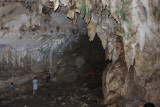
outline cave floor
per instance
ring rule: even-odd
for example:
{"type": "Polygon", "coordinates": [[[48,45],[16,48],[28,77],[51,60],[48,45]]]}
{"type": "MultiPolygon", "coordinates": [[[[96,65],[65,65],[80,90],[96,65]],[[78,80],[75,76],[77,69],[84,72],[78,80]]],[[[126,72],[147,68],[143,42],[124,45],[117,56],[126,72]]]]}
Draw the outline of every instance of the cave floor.
{"type": "MultiPolygon", "coordinates": [[[[22,85],[20,91],[19,90],[14,92],[14,94],[12,97],[6,93],[7,95],[0,97],[0,107],[104,107],[106,106],[102,105],[103,97],[102,90],[101,75],[97,74],[96,79],[95,77],[92,81],[90,78],[89,72],[84,75],[79,77],[76,81],[72,83],[56,82],[45,83],[45,77],[41,78],[41,81],[39,81],[39,85],[37,93],[34,96],[32,93],[32,86],[31,81],[22,85]]],[[[1,93],[2,95],[2,90],[1,93]]]]}

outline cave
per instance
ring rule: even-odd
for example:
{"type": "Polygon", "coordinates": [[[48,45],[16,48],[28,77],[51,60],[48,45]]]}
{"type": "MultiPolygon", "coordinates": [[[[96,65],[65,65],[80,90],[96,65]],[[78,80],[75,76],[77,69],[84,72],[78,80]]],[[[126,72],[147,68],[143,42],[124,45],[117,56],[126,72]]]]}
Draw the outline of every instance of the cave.
{"type": "Polygon", "coordinates": [[[159,34],[160,30],[160,2],[157,0],[107,0],[1,0],[0,3],[0,94],[0,106],[3,107],[145,107],[147,104],[158,107],[160,104],[160,95],[159,97],[160,87],[159,83],[160,81],[160,38],[159,34]]]}

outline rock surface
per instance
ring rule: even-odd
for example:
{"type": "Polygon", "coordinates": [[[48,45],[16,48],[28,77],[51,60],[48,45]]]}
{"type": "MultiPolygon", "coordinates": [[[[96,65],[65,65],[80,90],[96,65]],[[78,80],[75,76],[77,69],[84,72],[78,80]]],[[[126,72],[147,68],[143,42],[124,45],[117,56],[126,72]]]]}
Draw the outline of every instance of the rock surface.
{"type": "MultiPolygon", "coordinates": [[[[35,95],[32,92],[32,86],[31,81],[30,81],[25,84],[21,85],[20,91],[14,90],[14,95],[12,96],[6,91],[2,92],[2,90],[0,90],[0,107],[5,107],[5,106],[9,107],[11,106],[20,107],[24,107],[25,105],[29,107],[76,107],[104,107],[106,106],[102,104],[103,98],[103,96],[101,88],[101,80],[102,70],[104,69],[99,69],[99,72],[95,73],[98,78],[93,79],[95,80],[90,80],[90,78],[87,78],[90,76],[89,71],[90,66],[88,65],[83,65],[85,66],[81,68],[81,72],[82,72],[79,79],[71,83],[61,82],[60,81],[54,82],[45,83],[45,78],[46,76],[44,71],[43,74],[44,75],[39,76],[38,79],[38,89],[35,95]],[[2,95],[1,93],[3,93],[3,97],[2,95]]],[[[89,64],[91,64],[94,62],[90,61],[89,64]]],[[[101,68],[103,68],[106,66],[102,66],[101,64],[101,68]]]]}
{"type": "MultiPolygon", "coordinates": [[[[158,84],[160,80],[160,42],[160,38],[159,34],[160,30],[160,2],[157,0],[85,0],[79,0],[40,0],[41,2],[37,7],[37,3],[30,5],[31,4],[16,3],[12,6],[7,3],[0,9],[1,26],[0,39],[1,64],[2,72],[2,79],[6,75],[11,75],[8,81],[16,81],[16,79],[11,77],[14,73],[9,69],[7,74],[5,73],[6,69],[16,65],[16,74],[24,76],[27,76],[28,71],[36,72],[40,72],[42,65],[48,66],[50,70],[54,72],[54,64],[55,58],[53,54],[57,53],[58,54],[63,55],[64,50],[70,48],[72,43],[78,41],[79,35],[83,35],[86,31],[85,27],[81,23],[78,13],[81,13],[81,17],[85,19],[87,25],[89,40],[93,41],[96,33],[101,40],[102,45],[106,53],[106,59],[112,60],[112,65],[108,68],[108,72],[105,72],[103,76],[103,89],[105,98],[104,103],[109,104],[112,102],[117,104],[109,105],[111,107],[121,106],[130,107],[137,106],[139,102],[143,101],[156,103],[154,104],[159,107],[159,97],[160,87],[158,84]],[[66,13],[65,15],[59,14],[59,9],[66,13]],[[44,7],[49,7],[56,11],[56,14],[52,10],[44,7]],[[68,10],[64,7],[62,9],[61,5],[67,6],[68,10]],[[73,19],[73,25],[68,18],[73,19]],[[23,69],[23,73],[19,72],[19,69],[23,69]],[[77,26],[76,30],[73,29],[77,26]],[[48,59],[47,61],[43,59],[48,59]],[[55,36],[48,36],[53,35],[55,36]]],[[[64,71],[71,71],[62,67],[59,74],[62,79],[66,77],[60,74],[65,74],[64,71]]],[[[7,83],[0,82],[3,88],[7,83]]],[[[74,72],[73,72],[67,77],[71,77],[74,72]]],[[[63,63],[63,66],[68,66],[63,63]]]]}
{"type": "MultiPolygon", "coordinates": [[[[125,56],[123,60],[120,61],[126,61],[126,66],[128,70],[124,72],[130,73],[132,71],[135,78],[131,78],[131,76],[127,75],[122,75],[122,77],[118,77],[118,75],[114,74],[117,79],[113,79],[113,83],[115,83],[115,87],[112,91],[116,93],[116,96],[122,96],[118,94],[120,93],[124,93],[123,91],[126,91],[123,96],[126,100],[130,99],[134,96],[134,90],[129,87],[138,87],[136,93],[142,92],[142,94],[136,96],[135,98],[140,98],[140,100],[143,100],[155,103],[157,107],[159,105],[158,100],[160,95],[149,95],[157,92],[157,88],[154,88],[156,83],[154,82],[159,80],[158,73],[159,75],[160,68],[158,65],[160,64],[160,60],[159,55],[160,55],[159,46],[159,42],[160,38],[159,34],[160,30],[160,2],[157,0],[125,0],[98,0],[90,2],[89,0],[85,0],[81,2],[80,0],[73,0],[68,2],[68,8],[69,6],[68,16],[72,19],[76,19],[73,14],[76,12],[82,13],[82,18],[83,16],[88,24],[88,35],[92,41],[96,33],[97,33],[102,42],[103,47],[106,51],[106,59],[112,59],[114,67],[116,61],[119,59],[120,52],[122,48],[121,43],[117,40],[117,36],[121,36],[123,38],[122,43],[123,41],[124,56],[125,56]],[[122,82],[117,80],[118,78],[125,78],[125,86],[124,90],[117,90],[116,86],[117,87],[121,86],[122,82]],[[129,80],[134,82],[133,86],[127,86],[129,80]],[[76,8],[69,8],[73,6],[76,8]],[[132,97],[127,97],[131,95],[132,97]]],[[[112,82],[107,83],[112,77],[108,77],[112,74],[108,73],[106,74],[106,87],[107,89],[113,85],[112,82]]],[[[110,100],[116,100],[117,97],[112,97],[110,98],[106,97],[105,102],[110,102],[110,100]]],[[[125,107],[134,106],[138,106],[135,104],[130,104],[129,105],[127,101],[125,107]]],[[[121,70],[121,65],[119,65],[117,69],[121,70]]],[[[109,90],[105,94],[109,95],[109,90]]],[[[113,71],[107,71],[117,73],[112,69],[113,71]]]]}
{"type": "MultiPolygon", "coordinates": [[[[75,54],[78,48],[82,48],[80,41],[83,37],[83,42],[86,46],[89,42],[86,36],[86,29],[87,31],[86,25],[83,20],[79,17],[79,21],[76,28],[73,25],[71,20],[67,18],[66,13],[67,9],[62,7],[55,13],[54,10],[47,7],[40,7],[41,3],[36,1],[25,2],[3,2],[4,4],[0,8],[1,29],[0,32],[0,83],[1,87],[0,88],[8,86],[12,81],[16,84],[20,84],[25,82],[31,79],[36,75],[42,72],[46,69],[50,71],[51,73],[55,74],[57,70],[59,65],[63,65],[66,61],[72,60],[68,58],[74,58],[75,60],[69,63],[76,63],[76,60],[79,56],[79,54],[75,54]],[[70,56],[71,53],[75,56],[70,56]],[[56,62],[62,60],[58,63],[56,62]]],[[[75,80],[77,78],[77,74],[75,70],[68,66],[66,72],[68,74],[68,78],[75,80]]],[[[64,77],[64,73],[62,76],[64,77]]]]}

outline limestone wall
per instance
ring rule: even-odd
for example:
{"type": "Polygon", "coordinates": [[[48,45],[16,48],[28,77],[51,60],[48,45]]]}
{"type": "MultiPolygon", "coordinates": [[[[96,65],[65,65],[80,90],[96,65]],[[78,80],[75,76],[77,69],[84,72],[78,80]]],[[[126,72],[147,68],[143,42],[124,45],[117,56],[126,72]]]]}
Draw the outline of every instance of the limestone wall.
{"type": "MultiPolygon", "coordinates": [[[[137,104],[138,107],[138,101],[143,100],[153,102],[158,106],[159,104],[159,95],[156,93],[159,92],[159,85],[157,84],[159,80],[160,62],[160,49],[159,45],[160,37],[159,33],[160,31],[160,2],[157,0],[73,0],[69,1],[67,0],[63,0],[63,2],[57,1],[67,6],[69,10],[67,16],[73,20],[73,24],[75,25],[76,17],[79,12],[81,16],[85,20],[88,25],[88,34],[91,42],[94,38],[95,34],[97,33],[102,42],[103,47],[106,51],[106,59],[113,59],[113,66],[120,66],[114,71],[111,67],[106,75],[106,79],[104,79],[106,85],[104,85],[106,91],[104,92],[106,104],[110,104],[110,100],[113,100],[117,98],[123,99],[126,103],[125,107],[133,107],[137,104]],[[120,64],[116,65],[116,61],[125,60],[126,66],[120,64]],[[124,55],[123,59],[119,60],[121,51],[124,51],[124,55]],[[116,74],[118,71],[127,73],[128,74],[120,76],[120,74],[116,74]],[[140,98],[136,102],[129,100],[136,100],[131,97],[140,98]],[[117,36],[120,36],[124,39],[120,42],[117,36]],[[121,66],[127,68],[126,71],[122,71],[121,66]],[[117,79],[113,80],[111,76],[108,75],[114,75],[112,76],[117,79]],[[131,71],[134,72],[129,77],[131,71]],[[118,78],[123,78],[123,83],[121,79],[118,78]],[[130,85],[133,81],[133,86],[130,85]],[[132,82],[126,82],[131,80],[132,82]],[[115,88],[110,88],[113,86],[115,88]]],[[[52,0],[55,6],[57,4],[56,0],[52,0]]],[[[111,107],[117,107],[115,104],[111,107]]],[[[123,106],[122,104],[119,105],[123,106]]]]}
{"type": "MultiPolygon", "coordinates": [[[[46,56],[40,51],[31,51],[40,49],[52,50],[47,54],[52,58],[52,51],[62,43],[66,44],[70,44],[72,40],[76,41],[75,36],[69,41],[65,38],[72,38],[71,34],[68,30],[77,26],[81,26],[80,22],[78,18],[79,15],[85,20],[87,24],[89,40],[92,41],[96,33],[97,33],[102,42],[102,45],[106,52],[106,59],[112,59],[113,63],[111,67],[105,75],[103,81],[106,85],[103,85],[105,98],[105,103],[110,105],[110,101],[115,101],[116,104],[110,106],[113,107],[119,106],[126,107],[133,107],[137,105],[141,100],[149,101],[155,103],[157,107],[159,104],[159,92],[160,86],[158,85],[159,81],[160,61],[160,38],[159,34],[160,30],[160,2],[157,0],[40,0],[40,3],[37,7],[37,4],[29,6],[25,3],[26,8],[20,4],[10,5],[3,7],[1,7],[0,11],[1,22],[2,29],[1,27],[0,37],[1,47],[7,47],[2,55],[6,63],[9,63],[11,58],[14,59],[12,53],[13,52],[19,52],[22,54],[17,54],[17,64],[24,66],[24,64],[20,59],[33,52],[30,57],[30,63],[31,65],[34,59],[36,63],[40,61],[46,56]],[[43,6],[45,6],[53,9],[56,13],[52,12],[50,19],[47,15],[41,14],[43,10],[42,9],[43,6]],[[59,8],[66,12],[62,17],[58,12],[59,8]],[[60,7],[65,5],[69,9],[67,10],[60,7]],[[57,36],[51,36],[51,40],[48,36],[53,34],[57,36]],[[67,17],[73,20],[73,26],[71,21],[67,17]],[[57,23],[63,25],[58,27],[57,23]],[[44,30],[48,34],[43,34],[44,30]],[[53,46],[51,41],[55,41],[53,46]],[[44,46],[42,41],[45,39],[44,46]],[[37,30],[40,26],[41,30],[37,30]],[[26,47],[27,51],[22,47],[26,47]],[[31,49],[30,44],[33,44],[31,49]],[[35,30],[37,33],[34,33],[35,30]]],[[[83,33],[83,25],[80,29],[83,33]]],[[[12,60],[12,64],[14,64],[16,60],[12,60]]],[[[44,12],[48,13],[51,11],[47,10],[44,12]]],[[[49,60],[50,65],[53,60],[49,60]]]]}
{"type": "MultiPolygon", "coordinates": [[[[67,18],[66,14],[67,8],[61,8],[56,12],[51,8],[43,7],[41,3],[37,1],[15,2],[8,2],[2,1],[3,5],[0,8],[0,84],[0,88],[7,86],[12,82],[16,84],[20,84],[24,82],[34,78],[35,75],[39,74],[46,69],[52,73],[56,73],[56,68],[57,62],[62,62],[67,59],[67,56],[71,57],[70,56],[75,53],[75,49],[80,46],[78,42],[81,38],[85,38],[86,32],[87,30],[86,25],[83,20],[79,16],[79,21],[76,28],[73,25],[71,20],[67,18]],[[62,61],[59,60],[62,59],[62,61]]],[[[76,58],[80,56],[75,55],[73,60],[73,66],[76,62],[76,58]]]]}

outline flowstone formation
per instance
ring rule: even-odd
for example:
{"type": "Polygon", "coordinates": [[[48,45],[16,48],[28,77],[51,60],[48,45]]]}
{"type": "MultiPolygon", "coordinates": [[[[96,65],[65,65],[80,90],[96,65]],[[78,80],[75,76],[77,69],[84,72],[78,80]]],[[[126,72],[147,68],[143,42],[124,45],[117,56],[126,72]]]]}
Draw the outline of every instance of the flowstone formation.
{"type": "MultiPolygon", "coordinates": [[[[160,28],[160,1],[156,0],[39,0],[38,10],[35,9],[38,14],[45,12],[46,14],[50,11],[43,11],[43,7],[52,8],[56,12],[53,14],[58,14],[59,8],[66,12],[61,18],[67,17],[73,20],[73,25],[72,23],[68,24],[74,28],[78,28],[80,24],[80,19],[82,18],[86,21],[87,25],[89,40],[93,41],[96,33],[101,40],[102,45],[105,50],[106,56],[105,54],[106,59],[112,60],[111,66],[107,68],[104,72],[103,79],[103,93],[105,98],[104,103],[111,107],[132,107],[137,106],[142,101],[153,102],[156,106],[160,106],[159,99],[160,85],[158,84],[160,81],[160,34],[159,36],[160,28]],[[65,6],[69,9],[65,11],[65,6]]],[[[9,45],[14,46],[7,38],[12,37],[10,33],[7,33],[7,36],[3,36],[9,30],[13,32],[18,29],[14,26],[15,22],[11,21],[12,15],[16,16],[20,15],[16,13],[12,14],[15,11],[11,11],[19,6],[10,6],[4,14],[0,14],[1,17],[4,17],[1,22],[3,32],[0,32],[4,39],[0,39],[2,44],[0,49],[3,49],[5,40],[9,45]],[[4,15],[7,13],[11,15],[4,15]]],[[[35,29],[40,26],[39,24],[41,18],[46,18],[46,24],[48,21],[48,16],[43,17],[43,13],[40,18],[32,9],[37,6],[27,6],[25,2],[26,7],[33,12],[32,17],[28,18],[28,15],[23,14],[17,19],[17,22],[21,22],[24,26],[20,33],[15,36],[20,39],[25,37],[20,35],[25,31],[26,28],[35,29]],[[37,26],[30,26],[30,22],[31,23],[37,26]],[[21,21],[22,17],[26,17],[21,21]],[[30,19],[30,21],[24,21],[30,19]]],[[[6,56],[4,60],[9,63],[14,49],[10,48],[0,52],[8,52],[1,55],[6,56]]],[[[47,31],[51,28],[52,24],[47,24],[46,26],[51,25],[45,29],[41,29],[42,32],[47,31]]],[[[60,17],[54,16],[56,21],[61,21],[60,17]]],[[[21,61],[17,60],[17,64],[25,65],[21,61]]],[[[55,45],[51,45],[50,50],[56,49],[53,46],[58,46],[54,44],[55,45]]],[[[43,40],[46,37],[42,37],[34,40],[43,40]]],[[[33,39],[40,37],[35,35],[35,36],[29,37],[33,39]]],[[[25,50],[21,49],[20,53],[25,53],[25,50]]],[[[19,7],[18,11],[25,11],[19,7]]],[[[19,27],[23,25],[17,24],[15,25],[19,27]]],[[[22,54],[23,55],[17,55],[23,57],[26,55],[22,54]]],[[[0,11],[4,11],[3,6],[0,11]]],[[[63,43],[69,43],[71,42],[65,41],[63,43]]],[[[28,60],[32,64],[33,60],[28,60]]],[[[66,29],[70,26],[67,25],[65,29],[66,29]]],[[[56,27],[57,31],[60,27],[56,27]]],[[[22,43],[26,44],[26,40],[22,43]]],[[[52,59],[48,62],[52,63],[52,59]]],[[[34,46],[37,45],[34,41],[34,46]]],[[[63,19],[67,21],[67,18],[63,19]]],[[[13,52],[19,52],[18,50],[13,52]]],[[[51,56],[52,58],[52,54],[48,54],[51,56]]],[[[31,59],[35,57],[31,56],[31,59]]],[[[53,51],[49,51],[52,53],[53,51]]],[[[16,39],[12,38],[14,40],[16,39]]]]}
{"type": "Polygon", "coordinates": [[[79,69],[84,65],[85,61],[83,54],[83,52],[80,52],[79,49],[84,47],[83,45],[87,46],[89,42],[85,41],[87,39],[85,35],[87,34],[87,30],[86,25],[83,20],[79,17],[79,21],[75,29],[71,20],[67,18],[66,14],[67,10],[66,8],[61,8],[56,12],[54,12],[54,9],[43,6],[41,2],[36,0],[28,1],[22,1],[24,0],[16,2],[12,1],[2,1],[0,9],[0,88],[7,87],[12,81],[16,85],[23,83],[29,80],[34,78],[35,75],[40,74],[46,69],[47,70],[54,74],[60,68],[62,69],[56,74],[58,75],[57,79],[62,80],[62,76],[65,77],[63,80],[66,80],[66,82],[74,81],[77,77],[79,72],[76,72],[75,69],[79,69]],[[66,61],[70,64],[65,65],[66,61]],[[82,45],[82,40],[84,44],[82,45]]]}
{"type": "MultiPolygon", "coordinates": [[[[159,72],[160,68],[159,63],[160,65],[160,50],[159,43],[160,39],[159,35],[160,29],[160,2],[157,0],[59,0],[51,0],[54,4],[54,6],[57,2],[63,4],[68,7],[69,11],[68,10],[67,16],[73,20],[73,24],[76,25],[77,16],[80,12],[82,19],[83,17],[88,25],[88,35],[91,42],[94,38],[95,34],[97,33],[102,42],[103,47],[106,52],[106,59],[112,59],[113,63],[106,74],[103,82],[106,83],[103,88],[104,88],[105,102],[106,104],[111,105],[110,100],[115,101],[113,100],[119,98],[121,103],[118,107],[122,106],[131,107],[137,105],[140,101],[144,100],[145,101],[149,101],[154,103],[158,106],[160,97],[157,93],[160,87],[157,83],[159,82],[160,78],[159,72]],[[124,56],[121,60],[117,60],[121,57],[120,52],[123,51],[124,56]],[[112,73],[117,71],[121,72],[125,72],[123,73],[127,75],[119,75],[119,73],[112,73]],[[120,36],[124,39],[121,41],[117,40],[118,36],[120,36]],[[139,100],[136,101],[135,99],[130,99],[133,97],[139,100]],[[127,64],[120,64],[124,61],[127,64]],[[112,69],[115,64],[116,69],[112,69]],[[122,77],[124,79],[118,79],[122,77]],[[118,66],[117,61],[119,61],[118,66]],[[126,69],[121,69],[123,67],[126,69]],[[111,79],[113,77],[116,79],[111,79]],[[133,84],[133,86],[130,85],[133,84]]],[[[110,107],[117,107],[114,105],[110,107]]]]}

